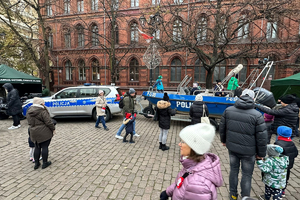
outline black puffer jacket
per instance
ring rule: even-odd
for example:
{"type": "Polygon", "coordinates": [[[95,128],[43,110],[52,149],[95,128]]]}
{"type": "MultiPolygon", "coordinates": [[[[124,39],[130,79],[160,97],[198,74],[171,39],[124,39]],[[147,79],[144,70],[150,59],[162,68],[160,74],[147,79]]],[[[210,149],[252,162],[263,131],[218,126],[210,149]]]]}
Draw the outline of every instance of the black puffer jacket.
{"type": "Polygon", "coordinates": [[[170,129],[170,126],[171,116],[174,116],[176,112],[175,110],[171,109],[171,106],[170,102],[165,101],[161,100],[162,101],[158,101],[156,109],[157,115],[157,119],[159,122],[159,127],[163,129],[170,129]]]}
{"type": "Polygon", "coordinates": [[[221,119],[220,126],[220,137],[222,143],[226,143],[226,147],[232,152],[244,155],[257,155],[260,157],[265,157],[266,153],[267,137],[267,128],[265,124],[264,119],[261,113],[254,109],[254,103],[253,99],[248,96],[243,96],[236,101],[234,105],[226,109],[223,114],[221,119]]]}
{"type": "Polygon", "coordinates": [[[260,105],[256,105],[257,108],[263,112],[271,115],[275,116],[275,118],[273,123],[271,126],[271,130],[275,133],[277,133],[277,128],[280,126],[285,126],[289,127],[293,130],[292,135],[293,138],[295,135],[295,130],[298,118],[299,108],[296,103],[291,103],[293,104],[288,104],[288,105],[277,110],[273,110],[262,106],[260,105]]]}
{"type": "Polygon", "coordinates": [[[190,108],[190,110],[189,114],[192,119],[191,122],[192,126],[194,124],[201,123],[201,118],[203,114],[203,106],[204,104],[205,111],[207,116],[209,116],[209,112],[207,106],[201,101],[195,101],[190,108]]]}
{"type": "Polygon", "coordinates": [[[13,88],[12,84],[8,83],[7,83],[2,86],[8,91],[7,100],[7,107],[8,107],[7,111],[7,115],[17,115],[21,113],[22,113],[22,104],[20,100],[19,94],[17,90],[13,88]]]}
{"type": "Polygon", "coordinates": [[[292,141],[284,141],[279,139],[279,140],[276,141],[275,144],[281,146],[283,149],[284,150],[282,154],[288,156],[289,156],[289,164],[288,169],[292,169],[293,168],[294,160],[298,155],[298,151],[296,146],[295,145],[292,141]]]}

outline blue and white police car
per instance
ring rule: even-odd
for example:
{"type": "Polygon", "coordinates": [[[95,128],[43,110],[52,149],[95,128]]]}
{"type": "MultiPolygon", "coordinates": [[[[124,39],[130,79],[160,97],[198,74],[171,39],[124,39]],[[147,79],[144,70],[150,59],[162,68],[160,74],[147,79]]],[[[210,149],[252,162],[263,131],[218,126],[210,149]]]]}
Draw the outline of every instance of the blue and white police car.
{"type": "MultiPolygon", "coordinates": [[[[121,95],[118,87],[112,86],[99,86],[95,85],[85,84],[84,86],[70,87],[64,89],[58,92],[52,96],[43,98],[45,101],[45,105],[47,108],[51,117],[54,118],[59,118],[82,117],[91,117],[95,120],[97,119],[96,112],[95,102],[100,90],[104,91],[107,102],[107,107],[106,112],[105,121],[108,121],[112,118],[113,114],[121,113],[122,110],[119,107],[119,101],[116,101],[116,97],[121,95]]],[[[23,105],[23,114],[25,117],[28,109],[32,104],[32,99],[28,99],[23,105]]]]}

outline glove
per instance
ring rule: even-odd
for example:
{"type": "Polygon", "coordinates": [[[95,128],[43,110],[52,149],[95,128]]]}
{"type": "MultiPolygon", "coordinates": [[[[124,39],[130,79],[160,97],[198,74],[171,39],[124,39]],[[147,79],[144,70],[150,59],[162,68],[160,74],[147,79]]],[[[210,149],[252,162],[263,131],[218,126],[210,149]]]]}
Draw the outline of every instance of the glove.
{"type": "Polygon", "coordinates": [[[137,113],[134,113],[134,117],[136,117],[137,113]]]}
{"type": "Polygon", "coordinates": [[[166,190],[164,191],[160,194],[160,200],[168,200],[168,196],[169,197],[166,192],[166,190]]]}

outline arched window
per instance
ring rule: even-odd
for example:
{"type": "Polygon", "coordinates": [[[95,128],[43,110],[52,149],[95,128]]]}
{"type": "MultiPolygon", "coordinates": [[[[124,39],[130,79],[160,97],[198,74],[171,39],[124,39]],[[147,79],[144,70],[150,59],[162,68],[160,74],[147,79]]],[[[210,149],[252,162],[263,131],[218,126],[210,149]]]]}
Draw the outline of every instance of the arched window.
{"type": "Polygon", "coordinates": [[[78,63],[79,80],[86,80],[85,65],[85,64],[84,60],[80,60],[78,63]]]}
{"type": "Polygon", "coordinates": [[[136,43],[137,43],[139,39],[138,34],[138,27],[137,23],[133,22],[135,23],[132,23],[130,29],[131,33],[130,38],[131,36],[131,44],[136,43]]]}
{"type": "Polygon", "coordinates": [[[70,61],[71,60],[67,60],[65,63],[66,78],[66,80],[73,80],[72,69],[72,65],[70,61]]]}
{"type": "Polygon", "coordinates": [[[111,36],[112,38],[114,34],[115,40],[115,44],[119,44],[119,29],[117,24],[115,24],[115,26],[114,30],[112,26],[111,31],[111,36]]]}
{"type": "Polygon", "coordinates": [[[84,1],[82,0],[77,0],[77,11],[79,12],[83,12],[84,10],[84,1]]]}
{"type": "Polygon", "coordinates": [[[138,7],[139,5],[139,0],[131,0],[131,7],[138,7]]]}
{"type": "Polygon", "coordinates": [[[51,2],[49,1],[50,0],[46,1],[46,10],[47,16],[52,16],[53,13],[52,10],[51,2]]]}
{"type": "Polygon", "coordinates": [[[82,25],[77,25],[76,29],[77,31],[78,47],[84,47],[84,29],[82,25]]]}
{"type": "Polygon", "coordinates": [[[66,27],[63,29],[64,37],[65,48],[71,48],[71,32],[69,27],[66,27]]]}
{"type": "Polygon", "coordinates": [[[98,80],[100,79],[99,68],[99,61],[97,59],[93,58],[91,62],[92,72],[92,80],[98,80]]]}
{"type": "Polygon", "coordinates": [[[139,64],[137,60],[138,59],[132,59],[130,62],[130,81],[139,81],[139,64]]]}
{"type": "Polygon", "coordinates": [[[198,20],[197,27],[197,42],[205,41],[207,36],[207,18],[204,16],[203,16],[198,20]]]}
{"type": "Polygon", "coordinates": [[[51,28],[47,27],[49,28],[46,28],[46,35],[48,39],[48,43],[47,43],[49,48],[52,49],[53,47],[53,36],[51,28]]]}
{"type": "Polygon", "coordinates": [[[70,12],[70,6],[71,8],[70,4],[70,0],[64,0],[64,14],[69,14],[70,12]]]}
{"type": "Polygon", "coordinates": [[[202,65],[202,61],[201,63],[199,59],[197,59],[195,63],[194,76],[194,81],[197,82],[197,81],[200,82],[205,82],[206,80],[206,71],[204,67],[202,65]]]}
{"type": "Polygon", "coordinates": [[[269,39],[274,39],[278,38],[278,30],[277,21],[268,21],[267,23],[266,38],[269,39]]]}
{"type": "Polygon", "coordinates": [[[91,0],[91,10],[96,11],[98,10],[98,0],[91,0]]]}
{"type": "Polygon", "coordinates": [[[174,21],[173,26],[173,41],[178,42],[180,42],[182,39],[182,21],[178,19],[174,21]]]}
{"type": "Polygon", "coordinates": [[[247,72],[248,66],[248,62],[246,58],[240,58],[236,60],[236,65],[240,64],[244,65],[243,66],[242,70],[238,73],[239,82],[244,82],[247,78],[247,72]]]}
{"type": "Polygon", "coordinates": [[[249,23],[247,21],[247,17],[246,15],[242,15],[239,21],[239,22],[238,26],[240,27],[238,31],[238,39],[247,39],[249,36],[249,23]]]}
{"type": "Polygon", "coordinates": [[[92,34],[91,38],[92,42],[92,46],[97,46],[99,45],[98,30],[98,26],[96,25],[92,25],[91,30],[92,34]]]}
{"type": "Polygon", "coordinates": [[[219,79],[219,80],[223,80],[225,78],[226,74],[226,62],[224,59],[221,63],[217,64],[214,70],[213,81],[214,82],[219,79]]]}
{"type": "Polygon", "coordinates": [[[171,63],[171,81],[181,82],[179,81],[181,81],[181,68],[182,64],[180,59],[178,58],[174,58],[171,63]]]}

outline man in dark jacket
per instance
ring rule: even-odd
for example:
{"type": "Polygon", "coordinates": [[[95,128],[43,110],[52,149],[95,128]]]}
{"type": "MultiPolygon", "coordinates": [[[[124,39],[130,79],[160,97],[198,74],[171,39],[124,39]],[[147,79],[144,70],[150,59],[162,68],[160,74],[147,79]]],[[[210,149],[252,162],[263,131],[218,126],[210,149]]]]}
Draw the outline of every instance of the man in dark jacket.
{"type": "Polygon", "coordinates": [[[264,119],[261,113],[254,109],[255,105],[253,100],[254,96],[254,91],[246,89],[243,92],[240,98],[236,101],[234,105],[225,110],[222,116],[220,124],[220,139],[224,146],[226,146],[229,152],[230,164],[230,174],[229,178],[230,192],[230,200],[236,200],[238,195],[237,187],[238,183],[238,178],[240,163],[242,167],[241,192],[242,197],[246,196],[250,196],[251,186],[251,182],[255,161],[255,157],[260,158],[265,157],[267,146],[267,128],[265,124],[264,119]]]}
{"type": "Polygon", "coordinates": [[[22,103],[21,103],[18,91],[9,83],[7,83],[3,85],[3,86],[7,92],[7,107],[8,107],[7,111],[7,115],[11,115],[13,119],[13,126],[12,126],[7,129],[16,129],[21,127],[19,115],[22,113],[22,103]]]}
{"type": "MultiPolygon", "coordinates": [[[[280,98],[281,102],[282,108],[281,108],[277,110],[273,110],[256,104],[256,108],[267,114],[275,116],[274,121],[270,128],[273,134],[277,134],[277,128],[280,126],[286,126],[291,128],[293,132],[292,133],[292,138],[295,137],[295,131],[298,117],[299,109],[299,108],[296,103],[294,103],[296,98],[292,95],[287,95],[285,96],[280,98]]],[[[270,141],[270,138],[268,138],[268,141],[270,141]]],[[[272,135],[271,133],[270,136],[272,135]]]]}
{"type": "MultiPolygon", "coordinates": [[[[130,88],[128,92],[124,95],[123,101],[124,105],[122,112],[124,117],[125,120],[126,118],[125,113],[131,113],[133,116],[135,108],[134,102],[135,90],[132,88],[130,88]]],[[[115,137],[119,139],[123,139],[123,137],[121,135],[120,137],[121,133],[125,127],[125,123],[124,125],[123,122],[117,133],[115,136],[115,137]]],[[[133,124],[133,136],[139,137],[141,135],[136,134],[135,129],[135,125],[136,121],[134,121],[133,124]]]]}
{"type": "Polygon", "coordinates": [[[209,112],[207,107],[203,101],[203,96],[200,94],[198,94],[195,98],[195,100],[191,107],[190,106],[190,110],[189,114],[191,118],[191,125],[198,124],[196,123],[201,123],[201,117],[205,117],[203,115],[204,113],[207,117],[209,116],[209,112]],[[204,111],[203,113],[203,109],[204,107],[204,111]]]}

